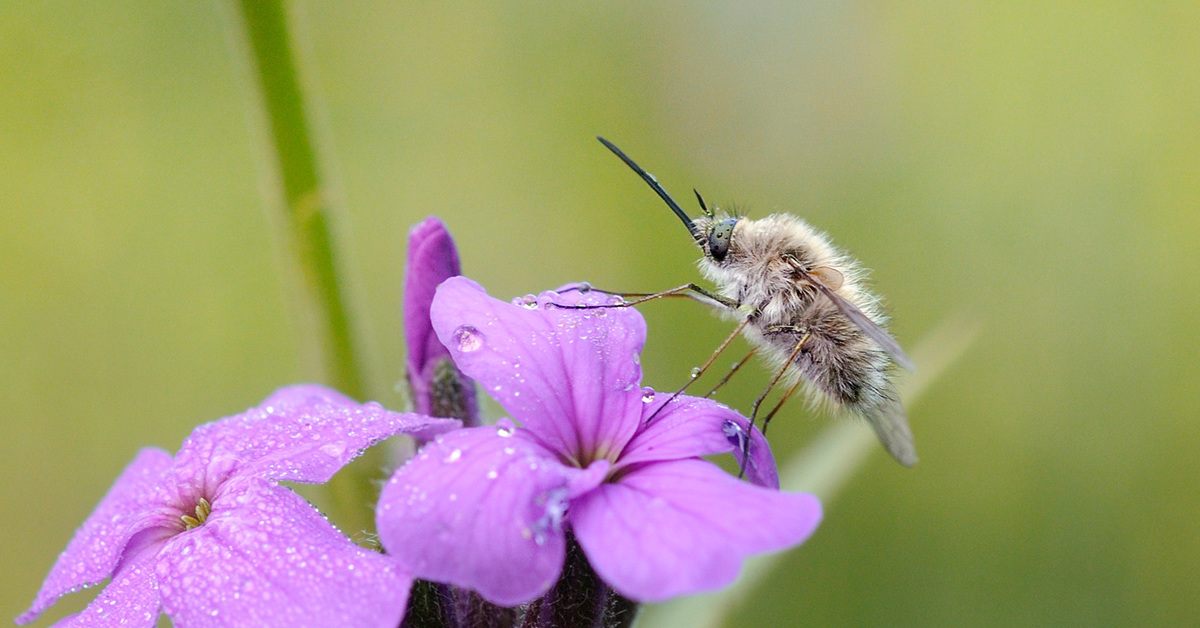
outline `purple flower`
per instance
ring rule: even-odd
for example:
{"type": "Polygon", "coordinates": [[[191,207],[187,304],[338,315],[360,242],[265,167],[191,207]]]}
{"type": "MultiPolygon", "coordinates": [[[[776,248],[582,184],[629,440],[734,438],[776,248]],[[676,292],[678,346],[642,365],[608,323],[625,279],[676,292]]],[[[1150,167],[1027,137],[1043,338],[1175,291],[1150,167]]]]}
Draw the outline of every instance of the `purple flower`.
{"type": "Polygon", "coordinates": [[[430,321],[429,311],[437,286],[445,280],[460,273],[460,264],[454,243],[444,224],[436,217],[430,216],[410,230],[403,302],[405,337],[408,349],[406,364],[415,412],[431,416],[459,418],[468,426],[479,425],[474,383],[459,372],[446,349],[436,335],[430,321]]]}
{"type": "MultiPolygon", "coordinates": [[[[639,355],[645,340],[645,321],[634,309],[572,309],[547,307],[548,302],[568,296],[549,293],[508,304],[487,296],[476,283],[454,277],[441,285],[432,306],[432,325],[460,368],[483,385],[523,427],[504,420],[497,426],[464,429],[441,435],[395,473],[383,490],[377,510],[378,531],[391,557],[417,577],[473,589],[495,604],[513,606],[542,596],[561,574],[568,532],[574,535],[598,575],[617,592],[635,601],[653,601],[718,588],[732,582],[746,556],[796,545],[813,532],[821,516],[820,504],[811,495],[780,493],[769,448],[759,432],[753,432],[747,475],[765,488],[737,480],[700,456],[739,451],[747,419],[711,400],[681,396],[663,407],[668,397],[640,387],[639,355]]],[[[603,295],[574,295],[579,302],[598,303],[603,295]]]]}
{"type": "Polygon", "coordinates": [[[458,422],[390,412],[375,403],[361,405],[327,388],[310,385],[280,389],[255,409],[196,428],[175,457],[157,448],[144,448],[128,466],[55,563],[30,609],[17,618],[17,623],[31,622],[63,595],[111,578],[111,582],[83,612],[60,622],[68,626],[124,625],[153,627],[162,609],[180,626],[262,625],[327,626],[334,625],[397,626],[404,609],[412,577],[382,555],[357,547],[302,498],[277,481],[323,483],[370,444],[394,434],[405,433],[428,437],[457,426],[458,422]]]}

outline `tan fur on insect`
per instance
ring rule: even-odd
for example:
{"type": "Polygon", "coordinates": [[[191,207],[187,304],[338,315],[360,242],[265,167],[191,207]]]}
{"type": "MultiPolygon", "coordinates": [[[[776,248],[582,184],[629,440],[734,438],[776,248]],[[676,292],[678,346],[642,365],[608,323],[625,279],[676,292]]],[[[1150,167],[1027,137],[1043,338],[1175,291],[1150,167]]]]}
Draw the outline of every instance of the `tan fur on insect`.
{"type": "MultiPolygon", "coordinates": [[[[802,380],[810,402],[827,401],[830,406],[847,409],[867,420],[887,450],[900,462],[908,467],[918,462],[911,432],[890,376],[892,361],[911,370],[914,365],[884,327],[886,321],[876,297],[864,288],[865,273],[853,259],[832,246],[826,236],[792,215],[778,214],[758,220],[718,215],[707,207],[697,191],[696,196],[704,215],[693,220],[652,176],[607,139],[596,138],[624,162],[652,188],[682,222],[705,254],[698,264],[703,274],[718,286],[717,295],[691,283],[662,293],[645,295],[631,304],[687,291],[718,306],[732,318],[743,321],[742,332],[774,365],[775,372],[790,379],[790,385],[802,380]]],[[[752,426],[762,397],[758,398],[751,416],[752,426]]],[[[714,353],[714,359],[727,346],[728,340],[714,353]]],[[[743,454],[748,454],[748,439],[743,454]]]]}
{"type": "Polygon", "coordinates": [[[848,410],[867,419],[891,453],[906,466],[917,462],[904,412],[891,381],[891,359],[881,347],[841,313],[835,305],[795,269],[796,264],[854,306],[879,327],[885,327],[887,319],[880,309],[878,298],[864,288],[865,272],[857,262],[831,244],[826,236],[797,217],[787,214],[776,214],[760,220],[740,218],[734,226],[725,258],[717,263],[707,249],[711,225],[724,220],[724,216],[696,218],[696,233],[703,234],[698,243],[706,252],[698,265],[703,275],[718,286],[719,294],[742,305],[739,310],[724,310],[737,321],[750,317],[744,333],[774,369],[781,369],[806,331],[803,349],[784,374],[793,383],[802,377],[808,401],[848,410]]]}

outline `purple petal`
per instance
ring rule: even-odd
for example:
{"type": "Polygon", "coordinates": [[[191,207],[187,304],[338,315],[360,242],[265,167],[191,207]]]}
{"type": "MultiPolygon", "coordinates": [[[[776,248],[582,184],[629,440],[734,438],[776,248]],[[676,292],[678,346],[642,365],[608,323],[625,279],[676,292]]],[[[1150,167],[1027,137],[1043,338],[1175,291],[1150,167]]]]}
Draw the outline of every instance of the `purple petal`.
{"type": "Polygon", "coordinates": [[[783,493],[740,482],[707,461],[679,460],[645,465],[632,470],[616,484],[605,484],[572,503],[571,526],[596,573],[617,591],[633,600],[651,602],[720,588],[732,582],[748,555],[779,550],[800,543],[814,531],[821,517],[821,508],[815,497],[805,494],[783,493]]]}
{"type": "Polygon", "coordinates": [[[198,427],[185,441],[176,457],[176,480],[185,494],[208,495],[217,484],[234,475],[313,483],[327,482],[334,473],[375,442],[396,434],[404,433],[426,438],[459,426],[459,421],[431,418],[416,414],[390,412],[375,402],[360,404],[331,389],[313,385],[302,385],[281,389],[266,399],[261,405],[246,412],[198,427]]]}
{"type": "Polygon", "coordinates": [[[555,451],[571,459],[595,459],[619,452],[638,427],[641,410],[640,369],[637,358],[644,344],[646,328],[641,315],[630,308],[577,310],[544,306],[552,296],[565,302],[578,302],[579,294],[543,296],[527,308],[492,299],[474,282],[457,276],[440,285],[431,310],[433,326],[461,369],[477,381],[517,420],[555,451]]]}
{"type": "Polygon", "coordinates": [[[263,480],[249,479],[227,483],[204,525],[178,535],[160,552],[156,568],[164,609],[178,626],[373,626],[395,628],[402,617],[411,581],[383,556],[356,546],[324,519],[312,506],[288,489],[263,480]]]}
{"type": "MultiPolygon", "coordinates": [[[[749,420],[723,404],[707,399],[681,395],[669,401],[671,394],[656,393],[652,402],[644,403],[642,427],[627,446],[615,467],[620,468],[644,462],[662,461],[733,452],[738,463],[742,463],[743,444],[749,425],[749,420]]],[[[756,426],[751,434],[750,463],[745,468],[746,477],[751,483],[778,490],[779,482],[776,466],[768,442],[756,426]]],[[[654,392],[647,389],[645,399],[654,392]]]]}
{"type": "Polygon", "coordinates": [[[172,464],[171,455],[159,449],[144,448],[121,474],[93,512],[78,530],[49,573],[31,607],[15,620],[21,624],[30,622],[63,595],[100,582],[112,575],[131,536],[146,526],[142,521],[164,497],[157,490],[164,473],[172,464]]]}
{"type": "Polygon", "coordinates": [[[561,524],[569,499],[598,485],[608,467],[603,461],[587,471],[565,467],[545,448],[512,429],[511,423],[497,427],[469,428],[446,434],[425,446],[418,455],[397,471],[383,489],[377,509],[377,526],[382,544],[403,569],[416,577],[472,589],[493,603],[511,607],[537,598],[550,588],[561,570],[565,555],[565,536],[561,524]]]}
{"type": "MultiPolygon", "coordinates": [[[[408,353],[406,360],[408,380],[412,388],[415,409],[419,414],[445,416],[435,413],[432,397],[433,380],[443,359],[453,368],[449,352],[442,344],[434,332],[430,319],[430,308],[437,286],[447,278],[461,274],[458,256],[452,239],[442,222],[432,215],[413,228],[410,233],[403,299],[405,336],[408,353]]],[[[478,425],[477,403],[473,382],[459,374],[464,396],[463,418],[467,426],[478,425]]]]}
{"type": "Polygon", "coordinates": [[[140,560],[124,565],[112,580],[82,612],[55,624],[56,628],[82,628],[100,626],[127,626],[131,628],[156,626],[160,613],[160,597],[154,574],[154,554],[150,553],[142,556],[140,560]]]}
{"type": "Polygon", "coordinates": [[[410,230],[403,299],[405,318],[405,336],[408,352],[407,360],[409,373],[421,372],[426,364],[440,356],[450,355],[434,333],[429,317],[429,311],[437,286],[448,278],[461,274],[459,260],[454,243],[444,224],[436,217],[430,216],[410,230]]]}

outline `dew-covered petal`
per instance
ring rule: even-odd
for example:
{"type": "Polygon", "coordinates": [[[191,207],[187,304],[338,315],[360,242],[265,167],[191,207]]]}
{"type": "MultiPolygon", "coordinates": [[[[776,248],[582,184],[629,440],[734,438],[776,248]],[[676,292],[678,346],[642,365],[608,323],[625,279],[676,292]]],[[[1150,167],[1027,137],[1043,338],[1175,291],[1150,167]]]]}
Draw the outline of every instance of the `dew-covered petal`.
{"type": "Polygon", "coordinates": [[[186,439],[177,456],[176,480],[185,494],[210,494],[220,482],[234,475],[314,483],[327,482],[334,473],[377,441],[401,433],[427,438],[460,425],[457,421],[431,418],[416,414],[391,412],[374,402],[361,404],[331,389],[315,385],[300,385],[280,389],[258,406],[243,413],[200,426],[186,439]]]}
{"type": "Polygon", "coordinates": [[[657,602],[676,596],[718,589],[733,582],[745,558],[753,554],[779,550],[800,543],[814,531],[821,517],[821,507],[815,497],[806,494],[783,493],[738,481],[714,465],[699,459],[646,464],[630,471],[617,484],[605,484],[572,503],[571,527],[596,573],[622,595],[638,601],[657,602]]]}
{"type": "Polygon", "coordinates": [[[99,626],[119,626],[133,628],[156,626],[160,613],[160,597],[154,573],[154,553],[141,554],[139,560],[123,565],[112,580],[82,612],[68,617],[55,624],[55,628],[89,628],[99,626]]]}
{"type": "Polygon", "coordinates": [[[17,619],[17,623],[29,623],[50,606],[61,596],[89,585],[94,585],[111,576],[131,536],[145,527],[147,518],[152,516],[155,506],[163,501],[163,495],[158,491],[164,472],[171,467],[172,459],[167,452],[154,448],[146,448],[141,450],[132,462],[128,465],[96,508],[76,533],[47,576],[31,607],[17,619]]]}
{"type": "Polygon", "coordinates": [[[403,569],[418,578],[447,583],[474,590],[493,603],[510,607],[538,598],[555,582],[565,558],[565,535],[561,526],[570,499],[598,485],[608,464],[603,461],[588,471],[564,467],[544,447],[524,437],[509,424],[494,427],[469,428],[442,435],[427,445],[392,476],[382,492],[377,509],[377,528],[383,545],[403,569]]]}
{"type": "Polygon", "coordinates": [[[465,278],[455,277],[441,284],[430,310],[434,328],[460,368],[484,387],[510,414],[554,450],[569,457],[588,451],[589,457],[606,457],[610,451],[619,451],[637,429],[641,403],[639,354],[644,344],[646,329],[642,316],[631,308],[579,309],[546,306],[551,299],[566,304],[600,302],[603,295],[545,294],[522,307],[490,298],[479,285],[465,278]]]}
{"type": "Polygon", "coordinates": [[[412,581],[383,556],[356,546],[300,497],[287,488],[251,477],[224,485],[205,524],[172,538],[159,554],[156,570],[165,611],[178,626],[370,626],[395,628],[403,613],[412,581]]]}
{"type": "MultiPolygon", "coordinates": [[[[644,402],[642,427],[626,447],[617,464],[616,469],[646,462],[680,459],[733,452],[738,463],[742,464],[744,443],[749,426],[748,419],[723,404],[709,399],[681,395],[671,400],[671,393],[658,393],[646,388],[643,397],[644,402]]],[[[745,466],[745,477],[752,483],[776,489],[780,486],[777,471],[770,447],[757,425],[750,434],[750,463],[745,466]]]]}

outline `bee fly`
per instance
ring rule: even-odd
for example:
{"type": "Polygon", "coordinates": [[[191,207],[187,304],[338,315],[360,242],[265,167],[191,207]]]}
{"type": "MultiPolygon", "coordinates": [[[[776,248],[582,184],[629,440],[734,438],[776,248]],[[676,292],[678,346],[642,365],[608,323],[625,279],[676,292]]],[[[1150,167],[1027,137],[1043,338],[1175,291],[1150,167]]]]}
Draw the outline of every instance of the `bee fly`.
{"type": "MultiPolygon", "coordinates": [[[[739,324],[703,367],[693,370],[693,381],[710,366],[740,332],[775,370],[775,376],[754,403],[750,419],[753,427],[761,402],[781,380],[789,389],[763,420],[763,431],[784,402],[801,386],[810,400],[845,409],[866,419],[886,449],[905,467],[917,463],[912,434],[892,380],[891,362],[911,370],[914,366],[885,328],[886,320],[877,297],[864,287],[865,270],[852,258],[832,245],[827,236],[797,217],[783,213],[756,220],[734,216],[709,208],[696,191],[703,216],[691,219],[653,177],[609,141],[597,138],[641,177],[682,221],[704,255],[699,261],[700,272],[718,288],[714,292],[692,283],[659,293],[644,295],[623,305],[631,305],[666,296],[688,296],[714,305],[739,324]]],[[[720,387],[745,361],[738,362],[716,387],[720,387]]]]}

